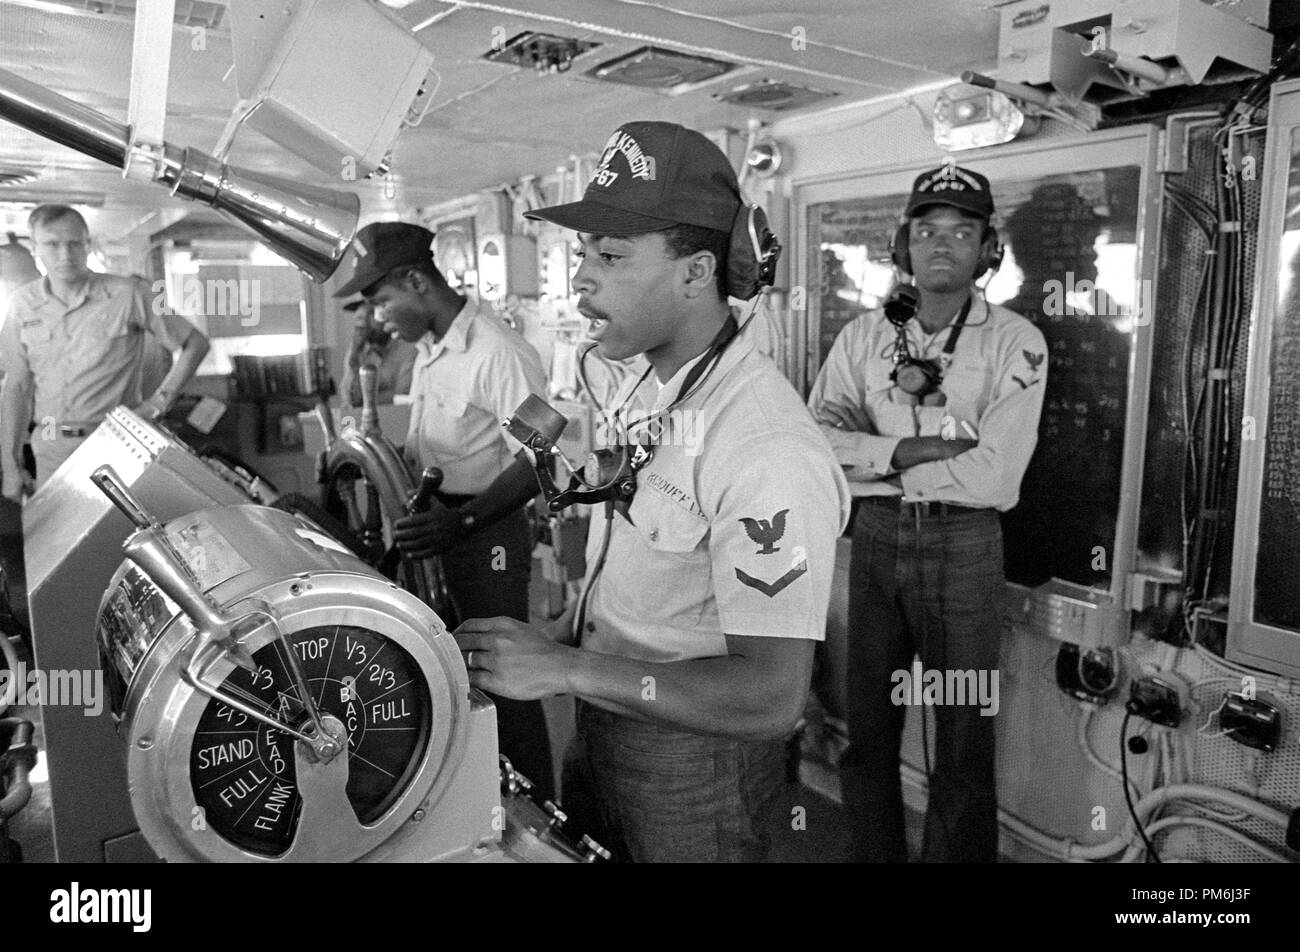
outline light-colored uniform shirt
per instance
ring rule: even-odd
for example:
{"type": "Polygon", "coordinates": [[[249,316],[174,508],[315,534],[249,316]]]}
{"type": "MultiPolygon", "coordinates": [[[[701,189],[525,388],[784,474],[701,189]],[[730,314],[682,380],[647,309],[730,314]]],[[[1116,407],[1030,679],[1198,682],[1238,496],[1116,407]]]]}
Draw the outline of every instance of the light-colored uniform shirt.
{"type": "MultiPolygon", "coordinates": [[[[906,501],[941,501],[966,506],[1009,510],[1017,504],[1022,478],[1036,444],[1047,373],[1047,348],[1041,332],[1028,320],[979,296],[974,301],[939,388],[944,404],[925,406],[890,382],[897,331],[879,309],[859,317],[841,331],[819,373],[808,400],[814,414],[825,401],[864,408],[876,433],[853,432],[822,426],[857,495],[902,495],[906,501]],[[889,465],[900,439],[919,436],[977,439],[979,445],[950,459],[919,464],[899,473],[889,465]]],[[[906,324],[912,355],[922,359],[939,359],[955,323],[955,319],[934,334],[927,334],[916,319],[906,324]]]]}
{"type": "Polygon", "coordinates": [[[443,493],[474,496],[484,491],[511,464],[521,445],[506,433],[502,424],[530,394],[545,395],[545,377],[541,360],[535,349],[519,334],[495,317],[489,305],[468,300],[440,341],[435,341],[431,330],[418,341],[410,392],[413,405],[405,449],[424,467],[432,465],[444,470],[443,493]]]}
{"type": "Polygon", "coordinates": [[[117,405],[137,406],[150,396],[143,385],[148,368],[146,332],[154,335],[168,350],[179,350],[194,327],[182,317],[152,306],[153,296],[144,282],[132,278],[92,273],[78,296],[65,305],[49,291],[48,279],[31,282],[14,292],[0,335],[0,369],[18,379],[29,376],[35,384],[35,422],[39,425],[51,420],[58,424],[96,425],[117,405]]]}
{"type": "MultiPolygon", "coordinates": [[[[744,335],[733,341],[698,391],[654,425],[658,435],[652,459],[639,473],[628,517],[615,512],[604,568],[591,590],[581,645],[593,651],[657,662],[726,655],[725,634],[823,640],[838,537],[848,519],[849,490],[825,440],[785,377],[744,335]]],[[[635,423],[645,412],[670,406],[695,361],[690,362],[660,389],[652,375],[638,386],[625,423],[635,423]]],[[[595,567],[606,526],[603,505],[593,508],[587,548],[588,572],[595,567]]],[[[627,431],[634,440],[642,429],[634,426],[627,431]]],[[[614,408],[637,382],[631,380],[614,408]]]]}
{"type": "MultiPolygon", "coordinates": [[[[376,369],[378,399],[380,404],[392,404],[396,395],[407,396],[411,389],[414,362],[418,352],[417,346],[395,338],[388,342],[382,351],[372,345],[367,345],[360,354],[359,362],[360,366],[369,365],[376,369]]],[[[350,361],[344,372],[340,393],[349,406],[360,407],[362,403],[359,375],[359,368],[352,368],[350,361]]]]}

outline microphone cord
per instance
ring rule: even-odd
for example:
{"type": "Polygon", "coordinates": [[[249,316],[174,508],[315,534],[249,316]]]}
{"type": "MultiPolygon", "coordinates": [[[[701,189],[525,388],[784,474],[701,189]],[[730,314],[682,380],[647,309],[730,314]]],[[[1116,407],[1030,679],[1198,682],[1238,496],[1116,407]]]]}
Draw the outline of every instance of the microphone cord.
{"type": "Polygon", "coordinates": [[[603,569],[612,533],[614,506],[613,500],[607,500],[605,504],[605,523],[601,545],[596,562],[584,583],[574,620],[575,624],[571,631],[574,647],[581,647],[582,636],[586,621],[587,608],[596,581],[603,569]]]}
{"type": "MultiPolygon", "coordinates": [[[[629,430],[669,411],[687,399],[701,388],[719,363],[723,352],[745,329],[753,318],[762,296],[761,292],[756,299],[744,323],[738,326],[730,314],[708,349],[714,353],[691,370],[684,382],[677,398],[666,408],[628,425],[629,430]],[[694,382],[694,389],[687,390],[694,382]]],[[[591,595],[604,567],[612,534],[614,509],[614,500],[606,500],[605,505],[605,525],[600,549],[595,563],[584,582],[571,632],[575,647],[580,647],[591,595]]],[[[604,409],[587,382],[583,364],[588,354],[598,346],[594,343],[579,356],[579,379],[603,417],[604,409]]],[[[616,412],[620,414],[654,367],[649,367],[633,387],[616,412]]]]}

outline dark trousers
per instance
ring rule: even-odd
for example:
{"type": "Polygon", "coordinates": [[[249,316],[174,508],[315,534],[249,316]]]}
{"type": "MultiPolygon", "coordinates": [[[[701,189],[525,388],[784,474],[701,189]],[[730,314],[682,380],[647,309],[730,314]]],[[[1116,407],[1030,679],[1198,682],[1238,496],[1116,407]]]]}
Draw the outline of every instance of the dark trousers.
{"type": "Polygon", "coordinates": [[[786,750],[784,741],[742,741],[678,730],[618,715],[578,700],[577,705],[577,735],[565,754],[562,787],[567,830],[578,839],[585,833],[613,852],[617,859],[634,862],[761,862],[769,847],[768,825],[785,783],[786,750]]]}
{"type": "MultiPolygon", "coordinates": [[[[860,505],[853,532],[848,613],[847,718],[850,746],[840,762],[843,798],[850,829],[851,857],[862,862],[907,862],[907,853],[899,766],[901,740],[907,709],[898,700],[896,671],[911,671],[913,657],[919,655],[924,669],[994,671],[997,667],[1004,583],[1001,533],[997,511],[942,509],[936,504],[923,516],[911,505],[892,506],[865,500],[860,505]]],[[[936,741],[922,851],[923,862],[997,862],[994,716],[981,715],[978,703],[922,705],[928,729],[936,741]]]]}
{"type": "MultiPolygon", "coordinates": [[[[471,535],[460,545],[441,556],[446,585],[458,619],[507,616],[526,623],[529,619],[529,587],[532,551],[532,536],[526,513],[521,509],[471,535]]],[[[533,783],[539,796],[554,800],[553,762],[544,713],[540,701],[519,701],[488,694],[497,709],[499,748],[515,768],[533,783]]]]}

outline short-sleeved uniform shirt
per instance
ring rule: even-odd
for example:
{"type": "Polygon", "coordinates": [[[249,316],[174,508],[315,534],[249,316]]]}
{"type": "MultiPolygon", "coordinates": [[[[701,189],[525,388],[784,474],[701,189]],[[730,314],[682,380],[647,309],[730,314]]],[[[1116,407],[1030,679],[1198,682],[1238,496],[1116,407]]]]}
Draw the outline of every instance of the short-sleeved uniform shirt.
{"type": "Polygon", "coordinates": [[[14,294],[0,333],[0,367],[6,375],[29,376],[35,383],[35,421],[53,420],[60,424],[96,424],[118,405],[136,406],[149,396],[142,385],[149,367],[146,333],[154,335],[168,350],[179,350],[194,327],[186,319],[158,305],[143,280],[92,272],[78,297],[64,304],[49,291],[48,278],[26,284],[14,294]]]}
{"type": "MultiPolygon", "coordinates": [[[[380,403],[393,403],[396,395],[407,396],[411,389],[414,362],[418,352],[417,346],[399,339],[395,339],[388,342],[382,349],[368,345],[363,350],[359,359],[359,365],[369,365],[375,368],[377,373],[377,390],[380,403]]],[[[343,381],[339,389],[344,399],[352,406],[360,406],[362,402],[359,377],[359,367],[355,369],[350,365],[345,368],[343,381]]]]}
{"type": "MultiPolygon", "coordinates": [[[[726,655],[725,634],[823,640],[835,558],[835,543],[848,519],[848,487],[827,443],[797,395],[773,363],[743,337],[733,341],[695,393],[654,422],[626,428],[632,438],[647,430],[658,439],[651,461],[638,472],[637,491],[625,515],[615,513],[604,567],[591,590],[581,645],[593,651],[657,662],[726,655]]],[[[653,376],[640,382],[624,412],[631,414],[669,407],[695,362],[690,362],[660,389],[653,376]]],[[[596,565],[606,524],[600,507],[594,509],[587,547],[588,572],[596,565]]],[[[637,381],[627,384],[616,408],[637,381]]]]}
{"type": "MultiPolygon", "coordinates": [[[[974,301],[948,363],[938,393],[925,405],[890,381],[897,338],[895,328],[878,309],[855,319],[840,332],[812,388],[808,404],[815,412],[825,401],[863,408],[876,431],[867,434],[822,427],[858,495],[902,495],[908,501],[939,501],[980,508],[1012,509],[1018,501],[1020,484],[1035,446],[1047,374],[1046,345],[1042,334],[1031,322],[1006,308],[987,304],[982,297],[974,301]],[[922,436],[976,439],[979,445],[951,459],[922,463],[898,473],[889,466],[900,438],[922,436]]],[[[933,334],[927,334],[915,319],[905,326],[912,355],[944,363],[943,350],[954,329],[955,319],[933,334]]]]}
{"type": "Polygon", "coordinates": [[[484,491],[509,466],[521,445],[506,433],[501,423],[531,394],[545,395],[545,376],[541,359],[529,342],[494,315],[489,305],[468,300],[443,337],[436,342],[431,331],[418,341],[410,389],[412,408],[406,448],[422,467],[433,465],[444,470],[443,493],[474,496],[484,491]]]}

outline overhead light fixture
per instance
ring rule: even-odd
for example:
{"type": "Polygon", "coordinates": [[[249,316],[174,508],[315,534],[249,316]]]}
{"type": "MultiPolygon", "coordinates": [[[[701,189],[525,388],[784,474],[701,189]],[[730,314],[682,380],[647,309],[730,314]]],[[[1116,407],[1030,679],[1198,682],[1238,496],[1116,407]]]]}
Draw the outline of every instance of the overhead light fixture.
{"type": "Polygon", "coordinates": [[[745,158],[746,167],[755,175],[761,178],[767,178],[773,175],[780,169],[783,159],[781,148],[776,141],[769,139],[760,139],[748,151],[745,158]]]}
{"type": "Polygon", "coordinates": [[[1037,129],[1038,117],[1028,115],[1005,95],[996,90],[961,83],[946,88],[939,93],[934,106],[934,141],[945,151],[958,151],[986,147],[1010,142],[1022,134],[1030,134],[1037,129]]]}

